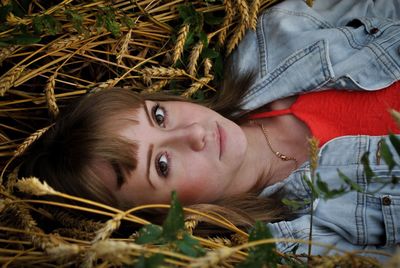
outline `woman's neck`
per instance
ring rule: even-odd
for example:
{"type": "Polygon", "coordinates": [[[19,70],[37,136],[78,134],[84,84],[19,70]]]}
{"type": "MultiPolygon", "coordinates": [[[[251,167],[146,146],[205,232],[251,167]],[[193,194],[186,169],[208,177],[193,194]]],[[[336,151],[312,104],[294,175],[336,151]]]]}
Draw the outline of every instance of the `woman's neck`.
{"type": "Polygon", "coordinates": [[[286,178],[300,165],[308,159],[308,138],[311,137],[311,133],[306,125],[301,121],[291,114],[282,116],[258,120],[255,124],[247,123],[242,125],[242,129],[246,134],[248,138],[249,154],[249,159],[252,164],[249,168],[253,169],[253,174],[258,178],[254,180],[253,190],[257,191],[261,190],[265,187],[280,181],[286,178]],[[276,155],[276,150],[289,157],[297,159],[293,160],[284,161],[276,155]],[[262,123],[265,129],[265,134],[260,126],[262,123]]]}

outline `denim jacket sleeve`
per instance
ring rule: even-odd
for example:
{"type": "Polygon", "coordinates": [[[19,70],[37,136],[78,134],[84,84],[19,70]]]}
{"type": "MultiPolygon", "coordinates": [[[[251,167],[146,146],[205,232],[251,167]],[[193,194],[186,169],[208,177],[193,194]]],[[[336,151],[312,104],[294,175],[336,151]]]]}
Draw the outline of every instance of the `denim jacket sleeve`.
{"type": "MultiPolygon", "coordinates": [[[[317,199],[313,203],[313,217],[312,238],[314,242],[334,246],[335,250],[326,247],[317,245],[312,245],[312,254],[320,255],[329,254],[336,254],[342,251],[365,250],[379,250],[385,253],[393,253],[400,242],[400,185],[391,183],[392,175],[400,177],[400,167],[396,166],[390,174],[387,164],[381,159],[379,153],[382,139],[385,139],[397,162],[400,163],[400,157],[396,154],[395,149],[390,143],[387,136],[346,136],[334,139],[323,146],[320,151],[317,172],[330,189],[337,189],[346,185],[338,173],[338,169],[362,190],[360,191],[349,191],[339,197],[327,200],[317,199]],[[361,158],[365,152],[369,152],[368,157],[370,165],[377,177],[370,181],[365,174],[361,158]]],[[[289,199],[302,200],[311,200],[311,191],[308,185],[304,180],[304,175],[309,176],[308,162],[285,180],[272,186],[266,188],[261,195],[269,195],[275,192],[279,192],[289,199]]],[[[308,240],[310,232],[310,204],[298,211],[297,217],[290,221],[282,221],[268,224],[275,238],[308,240]]],[[[276,244],[279,251],[289,252],[297,245],[297,253],[307,253],[308,244],[284,241],[276,244]]],[[[386,259],[384,255],[372,255],[382,261],[386,259]]]]}
{"type": "Polygon", "coordinates": [[[285,97],[316,90],[322,90],[328,88],[354,90],[377,90],[388,86],[400,79],[400,6],[394,1],[375,1],[371,0],[359,1],[354,0],[332,1],[316,1],[312,8],[308,7],[303,0],[286,0],[272,7],[262,14],[259,19],[256,32],[249,31],[244,38],[232,56],[234,64],[233,76],[246,72],[256,72],[256,78],[249,91],[242,101],[242,108],[246,110],[254,110],[269,102],[285,97]]]}

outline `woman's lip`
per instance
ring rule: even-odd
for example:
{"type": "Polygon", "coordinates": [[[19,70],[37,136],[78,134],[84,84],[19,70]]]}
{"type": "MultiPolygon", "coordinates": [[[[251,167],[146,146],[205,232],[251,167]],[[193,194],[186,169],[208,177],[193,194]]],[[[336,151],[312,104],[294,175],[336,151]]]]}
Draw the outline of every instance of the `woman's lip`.
{"type": "Polygon", "coordinates": [[[224,151],[226,138],[226,134],[223,128],[217,123],[218,134],[219,144],[219,158],[220,160],[222,156],[224,151]]]}

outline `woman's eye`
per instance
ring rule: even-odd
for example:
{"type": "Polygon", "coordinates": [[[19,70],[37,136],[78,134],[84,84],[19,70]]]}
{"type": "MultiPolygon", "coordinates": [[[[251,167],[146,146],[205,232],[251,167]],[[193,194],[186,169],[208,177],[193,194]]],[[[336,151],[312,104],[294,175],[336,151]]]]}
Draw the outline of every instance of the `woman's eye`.
{"type": "Polygon", "coordinates": [[[163,177],[167,177],[168,175],[169,169],[168,158],[165,153],[158,157],[158,158],[156,162],[156,169],[159,175],[163,177]]]}
{"type": "Polygon", "coordinates": [[[165,109],[158,104],[156,104],[153,108],[153,116],[158,125],[162,127],[165,127],[165,122],[166,114],[165,109]]]}

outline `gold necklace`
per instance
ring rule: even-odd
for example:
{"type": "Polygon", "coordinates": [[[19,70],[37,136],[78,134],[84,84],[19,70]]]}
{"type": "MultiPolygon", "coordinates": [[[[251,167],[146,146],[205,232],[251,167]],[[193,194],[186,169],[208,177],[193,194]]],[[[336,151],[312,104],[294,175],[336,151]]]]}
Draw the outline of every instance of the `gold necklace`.
{"type": "Polygon", "coordinates": [[[252,120],[249,122],[254,123],[260,126],[265,138],[270,149],[274,154],[277,157],[283,161],[294,161],[295,163],[295,168],[293,169],[297,169],[298,165],[298,162],[296,158],[294,157],[288,156],[278,151],[274,150],[272,146],[268,137],[267,131],[262,123],[257,123],[252,120]]]}

